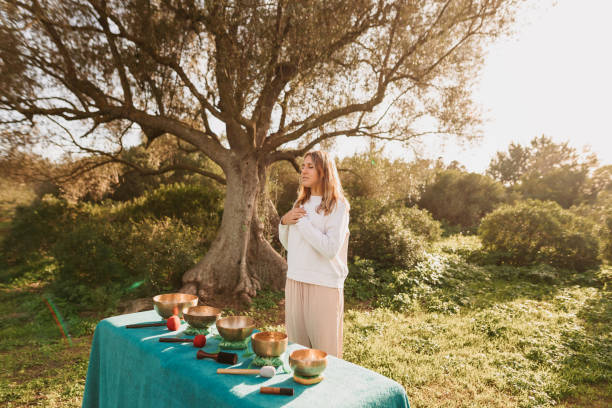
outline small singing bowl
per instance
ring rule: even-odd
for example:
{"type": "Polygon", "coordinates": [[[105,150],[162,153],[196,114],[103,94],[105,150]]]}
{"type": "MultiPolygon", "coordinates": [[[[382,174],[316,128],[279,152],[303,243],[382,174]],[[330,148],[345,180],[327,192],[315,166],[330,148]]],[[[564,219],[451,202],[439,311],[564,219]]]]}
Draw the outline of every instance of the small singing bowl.
{"type": "Polygon", "coordinates": [[[288,343],[288,337],[285,333],[273,331],[265,331],[253,334],[251,338],[251,342],[253,350],[259,357],[278,357],[286,351],[288,343]]]}
{"type": "Polygon", "coordinates": [[[183,313],[190,307],[196,306],[198,302],[198,297],[194,295],[179,293],[171,293],[167,294],[161,294],[153,297],[154,309],[163,319],[167,319],[176,313],[179,317],[183,318],[183,313]]]}
{"type": "Polygon", "coordinates": [[[184,318],[191,327],[199,329],[208,329],[220,316],[222,311],[217,308],[209,306],[196,306],[194,307],[189,307],[184,313],[184,318]]]}
{"type": "Polygon", "coordinates": [[[232,342],[241,341],[247,338],[255,328],[255,320],[247,316],[228,316],[217,320],[216,323],[217,330],[224,339],[232,342]]]}
{"type": "Polygon", "coordinates": [[[306,377],[318,376],[324,371],[327,365],[327,353],[321,350],[315,349],[300,349],[292,352],[289,357],[289,365],[295,374],[306,377]]]}

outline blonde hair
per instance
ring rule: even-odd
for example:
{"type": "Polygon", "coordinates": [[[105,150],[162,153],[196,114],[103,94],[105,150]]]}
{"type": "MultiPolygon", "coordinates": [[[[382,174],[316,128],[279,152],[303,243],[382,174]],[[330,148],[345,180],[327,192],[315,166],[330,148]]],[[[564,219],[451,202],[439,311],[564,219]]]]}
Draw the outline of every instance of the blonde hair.
{"type": "MultiPolygon", "coordinates": [[[[322,186],[322,199],[320,204],[316,210],[318,214],[322,209],[325,215],[329,215],[335,208],[338,200],[344,201],[348,211],[349,205],[344,195],[337,169],[334,160],[324,151],[313,151],[306,154],[303,159],[310,157],[314,164],[316,170],[321,178],[322,186]]],[[[300,183],[298,189],[298,197],[296,202],[294,208],[301,206],[309,200],[311,196],[311,189],[303,185],[300,177],[300,183]]]]}

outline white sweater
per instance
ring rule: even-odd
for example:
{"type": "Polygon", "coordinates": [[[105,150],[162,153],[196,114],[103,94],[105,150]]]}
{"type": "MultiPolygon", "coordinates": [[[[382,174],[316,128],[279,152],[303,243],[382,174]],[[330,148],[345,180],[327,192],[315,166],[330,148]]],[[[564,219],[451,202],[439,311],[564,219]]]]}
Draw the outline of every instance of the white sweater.
{"type": "Polygon", "coordinates": [[[321,202],[321,196],[312,196],[302,207],[308,213],[293,225],[279,225],[279,239],[288,252],[288,268],[287,277],[297,281],[335,288],[343,288],[344,281],[348,273],[347,258],[349,231],[348,227],[349,219],[349,214],[346,204],[339,200],[330,215],[324,215],[323,211],[317,214],[316,209],[321,202]]]}

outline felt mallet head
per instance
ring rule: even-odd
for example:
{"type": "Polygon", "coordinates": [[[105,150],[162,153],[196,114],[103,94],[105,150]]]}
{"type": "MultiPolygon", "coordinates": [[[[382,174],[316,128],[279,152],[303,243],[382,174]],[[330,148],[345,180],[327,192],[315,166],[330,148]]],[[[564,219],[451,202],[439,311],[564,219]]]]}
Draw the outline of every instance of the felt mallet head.
{"type": "Polygon", "coordinates": [[[260,374],[262,377],[273,378],[276,373],[276,369],[272,366],[263,366],[260,370],[260,374]]]}
{"type": "Polygon", "coordinates": [[[168,319],[166,323],[168,329],[172,331],[177,331],[180,327],[181,323],[179,317],[176,315],[174,315],[169,318],[168,319]]]}
{"type": "Polygon", "coordinates": [[[201,348],[205,346],[207,340],[205,335],[199,334],[201,335],[196,335],[194,339],[193,338],[193,343],[194,347],[196,347],[201,348]]]}

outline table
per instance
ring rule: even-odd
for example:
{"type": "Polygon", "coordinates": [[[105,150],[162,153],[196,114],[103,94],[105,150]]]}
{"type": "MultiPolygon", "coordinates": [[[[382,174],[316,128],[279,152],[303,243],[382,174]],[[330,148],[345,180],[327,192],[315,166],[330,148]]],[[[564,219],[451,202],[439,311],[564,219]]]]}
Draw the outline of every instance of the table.
{"type": "MultiPolygon", "coordinates": [[[[82,407],[179,407],[183,408],[206,407],[368,407],[393,407],[410,408],[404,388],[395,381],[355,364],[330,356],[323,381],[317,385],[306,386],[295,383],[291,374],[278,374],[269,379],[257,376],[215,374],[218,367],[229,367],[210,359],[196,360],[196,347],[189,343],[160,343],[158,337],[188,337],[179,333],[187,327],[184,323],[178,332],[170,332],[164,327],[129,329],[122,327],[128,324],[160,321],[160,317],[153,310],[111,317],[103,320],[96,326],[92,346],[82,407]],[[260,386],[294,387],[294,396],[259,394],[260,386]]],[[[203,350],[210,352],[218,350],[219,340],[208,334],[208,341],[203,350]]],[[[238,351],[239,361],[233,368],[247,368],[253,357],[242,357],[242,353],[238,351]]],[[[291,351],[305,347],[291,342],[283,358],[287,359],[291,351]]]]}

